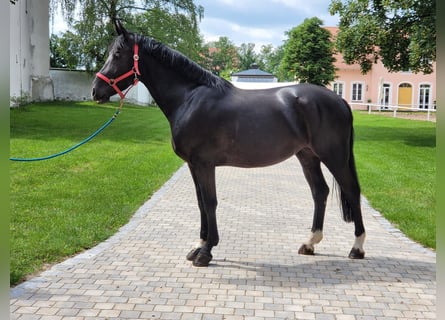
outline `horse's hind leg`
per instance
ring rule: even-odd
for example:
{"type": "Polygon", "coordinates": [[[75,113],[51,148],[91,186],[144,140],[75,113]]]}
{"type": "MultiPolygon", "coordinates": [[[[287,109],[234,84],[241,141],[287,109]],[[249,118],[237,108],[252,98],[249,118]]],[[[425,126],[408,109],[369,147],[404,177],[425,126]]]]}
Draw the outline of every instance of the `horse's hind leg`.
{"type": "Polygon", "coordinates": [[[343,219],[347,222],[354,222],[355,230],[355,242],[349,254],[349,258],[354,259],[363,259],[365,254],[363,247],[365,236],[365,230],[363,222],[361,210],[360,195],[361,195],[359,182],[357,176],[353,155],[351,153],[351,158],[349,159],[349,163],[341,166],[325,163],[333,175],[340,188],[340,197],[343,214],[343,219]]]}
{"type": "Polygon", "coordinates": [[[365,254],[363,247],[365,239],[365,230],[362,216],[360,198],[360,187],[355,173],[351,172],[351,168],[342,170],[344,172],[334,176],[340,187],[342,207],[345,222],[354,221],[355,230],[354,233],[356,238],[352,249],[349,254],[349,258],[354,259],[363,259],[365,254]]]}
{"type": "Polygon", "coordinates": [[[314,213],[311,234],[308,240],[303,243],[298,252],[299,254],[310,255],[314,255],[314,245],[319,243],[323,237],[323,227],[326,204],[327,197],[329,193],[329,189],[322,173],[320,165],[320,160],[310,149],[304,149],[297,153],[297,156],[302,166],[305,177],[310,187],[314,203],[314,213]]]}

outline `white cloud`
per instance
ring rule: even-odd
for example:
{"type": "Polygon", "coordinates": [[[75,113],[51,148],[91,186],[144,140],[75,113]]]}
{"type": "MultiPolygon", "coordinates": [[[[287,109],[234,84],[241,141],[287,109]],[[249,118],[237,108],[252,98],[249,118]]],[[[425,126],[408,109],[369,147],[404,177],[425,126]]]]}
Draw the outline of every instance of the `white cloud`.
{"type": "Polygon", "coordinates": [[[297,14],[306,18],[318,17],[323,21],[325,26],[336,26],[339,20],[338,15],[332,16],[329,12],[329,6],[332,0],[311,0],[308,4],[308,0],[270,0],[278,6],[284,6],[289,8],[297,14]]]}
{"type": "Polygon", "coordinates": [[[211,41],[216,40],[221,36],[226,36],[238,45],[242,43],[254,43],[259,47],[263,44],[267,44],[271,43],[275,46],[282,45],[283,41],[286,37],[285,32],[302,23],[305,18],[318,17],[323,21],[324,25],[331,26],[337,25],[339,18],[330,16],[328,9],[331,0],[313,0],[309,1],[305,0],[202,0],[198,2],[205,7],[204,18],[200,25],[200,30],[206,41],[211,41]]]}
{"type": "Polygon", "coordinates": [[[268,1],[254,0],[213,0],[214,3],[223,5],[224,6],[230,7],[230,9],[243,9],[254,8],[260,6],[268,5],[270,8],[270,4],[268,1]]]}
{"type": "Polygon", "coordinates": [[[262,45],[272,44],[275,46],[282,44],[282,41],[285,37],[283,30],[283,27],[277,26],[266,28],[254,27],[233,22],[228,20],[216,18],[205,18],[202,22],[200,28],[202,34],[203,34],[205,41],[214,41],[218,40],[220,36],[226,36],[238,46],[243,43],[256,43],[256,50],[260,49],[262,45]]]}
{"type": "Polygon", "coordinates": [[[307,1],[303,0],[272,0],[271,2],[279,5],[283,5],[290,8],[295,9],[306,12],[310,11],[308,4],[307,6],[307,1]]]}

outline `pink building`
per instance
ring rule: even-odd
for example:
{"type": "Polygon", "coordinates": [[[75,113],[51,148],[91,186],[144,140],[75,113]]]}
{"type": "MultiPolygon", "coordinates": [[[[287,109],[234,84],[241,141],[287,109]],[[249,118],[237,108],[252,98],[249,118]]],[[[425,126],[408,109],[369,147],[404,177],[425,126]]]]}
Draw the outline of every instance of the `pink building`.
{"type": "MultiPolygon", "coordinates": [[[[416,74],[410,71],[396,72],[388,72],[380,61],[364,76],[360,71],[360,66],[357,64],[349,65],[344,62],[341,54],[336,54],[337,79],[328,86],[328,87],[343,97],[355,109],[361,109],[366,108],[370,104],[375,108],[392,108],[397,107],[402,110],[406,108],[413,109],[436,109],[436,63],[433,64],[433,73],[428,75],[420,73],[416,74]]],[[[325,27],[335,36],[338,31],[338,27],[325,27]]]]}

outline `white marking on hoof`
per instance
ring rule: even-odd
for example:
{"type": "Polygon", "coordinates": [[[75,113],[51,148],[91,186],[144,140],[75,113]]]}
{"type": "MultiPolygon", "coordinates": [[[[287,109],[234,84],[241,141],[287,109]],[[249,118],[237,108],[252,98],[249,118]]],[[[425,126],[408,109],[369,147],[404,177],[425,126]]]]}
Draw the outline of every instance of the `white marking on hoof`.
{"type": "Polygon", "coordinates": [[[364,253],[363,245],[366,237],[366,233],[364,232],[363,234],[358,237],[356,237],[353,247],[354,248],[356,248],[360,250],[360,252],[364,253]]]}
{"type": "Polygon", "coordinates": [[[207,242],[201,239],[198,242],[193,245],[192,249],[195,249],[202,248],[206,243],[207,242]]]}
{"type": "Polygon", "coordinates": [[[311,232],[311,234],[308,240],[309,241],[304,242],[304,244],[313,249],[314,248],[314,244],[318,244],[323,238],[323,232],[319,230],[318,230],[314,232],[311,232]]]}

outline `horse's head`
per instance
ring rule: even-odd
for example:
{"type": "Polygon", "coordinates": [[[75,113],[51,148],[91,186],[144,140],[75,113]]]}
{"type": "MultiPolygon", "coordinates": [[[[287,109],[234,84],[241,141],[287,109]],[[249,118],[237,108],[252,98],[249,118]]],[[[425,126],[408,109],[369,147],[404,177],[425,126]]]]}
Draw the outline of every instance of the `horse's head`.
{"type": "Polygon", "coordinates": [[[116,31],[118,35],[110,46],[109,55],[104,65],[96,75],[96,77],[93,83],[92,95],[93,99],[99,103],[107,102],[111,96],[117,93],[123,99],[125,95],[121,92],[131,85],[136,84],[138,75],[140,75],[138,64],[138,47],[136,43],[134,34],[127,32],[118,19],[114,21],[116,31]]]}

